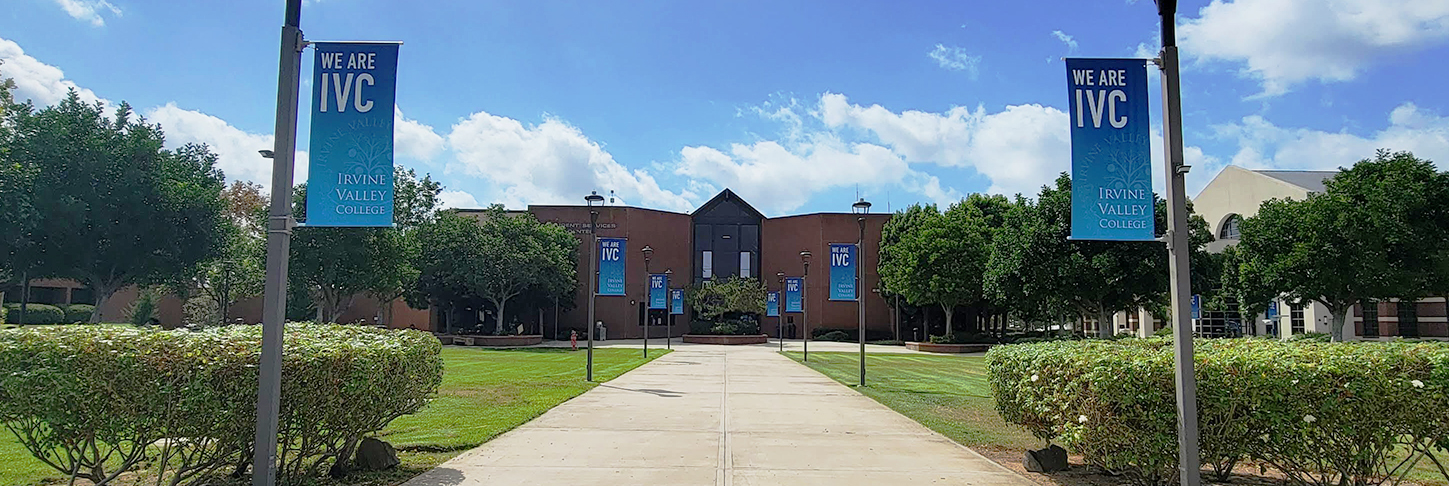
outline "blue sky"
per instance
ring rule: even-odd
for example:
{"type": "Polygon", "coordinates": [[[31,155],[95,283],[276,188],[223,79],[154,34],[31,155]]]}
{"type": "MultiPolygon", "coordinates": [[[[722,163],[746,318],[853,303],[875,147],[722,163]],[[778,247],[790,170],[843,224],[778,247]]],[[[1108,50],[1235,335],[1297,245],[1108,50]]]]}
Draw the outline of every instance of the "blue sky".
{"type": "MultiPolygon", "coordinates": [[[[302,29],[312,40],[402,40],[397,99],[397,161],[443,181],[450,205],[576,203],[590,190],[613,191],[627,204],[687,211],[728,186],[767,214],[848,210],[858,190],[883,210],[920,202],[948,203],[970,192],[1033,193],[1070,165],[1063,57],[1152,57],[1158,45],[1155,8],[1149,0],[996,2],[928,1],[457,1],[309,0],[303,10],[302,29]]],[[[1183,94],[1190,191],[1195,193],[1228,163],[1251,168],[1332,169],[1372,155],[1376,147],[1409,150],[1445,165],[1449,159],[1449,0],[1184,0],[1179,9],[1179,42],[1184,57],[1183,94]]],[[[8,0],[0,21],[0,76],[17,79],[20,97],[48,105],[74,86],[90,99],[128,103],[165,128],[171,143],[204,142],[214,147],[229,178],[268,182],[270,168],[255,150],[271,146],[281,1],[188,2],[149,0],[8,0]]],[[[309,86],[304,84],[299,150],[306,151],[309,86]]],[[[1162,110],[1154,90],[1152,114],[1162,110]]]]}

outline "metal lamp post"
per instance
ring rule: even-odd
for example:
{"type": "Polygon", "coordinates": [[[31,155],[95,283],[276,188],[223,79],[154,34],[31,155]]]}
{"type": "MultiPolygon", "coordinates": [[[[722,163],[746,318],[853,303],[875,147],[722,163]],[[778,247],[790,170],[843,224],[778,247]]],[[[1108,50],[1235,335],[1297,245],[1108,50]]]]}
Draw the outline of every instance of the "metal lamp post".
{"type": "Polygon", "coordinates": [[[859,301],[859,308],[858,312],[859,320],[859,365],[860,371],[859,386],[866,386],[866,318],[865,297],[861,289],[865,284],[864,259],[865,251],[864,246],[866,215],[871,207],[870,203],[861,198],[851,206],[854,214],[858,214],[857,219],[859,227],[859,239],[857,245],[858,254],[856,263],[857,271],[857,280],[855,288],[855,294],[859,301]]]}
{"type": "Polygon", "coordinates": [[[1164,94],[1163,132],[1164,136],[1168,230],[1165,238],[1169,253],[1170,288],[1172,321],[1176,329],[1174,334],[1178,425],[1180,484],[1184,486],[1198,486],[1200,482],[1199,436],[1197,410],[1197,387],[1194,370],[1193,337],[1190,317],[1190,248],[1184,178],[1190,167],[1184,164],[1178,57],[1175,34],[1175,17],[1178,0],[1155,0],[1160,19],[1162,49],[1157,62],[1162,74],[1161,86],[1164,94]]]}
{"type": "Polygon", "coordinates": [[[288,265],[292,229],[296,225],[292,213],[292,190],[295,158],[301,53],[306,44],[300,25],[302,0],[287,0],[279,45],[279,64],[273,148],[262,152],[263,156],[272,159],[271,198],[268,211],[261,353],[259,357],[256,425],[253,445],[252,482],[253,486],[272,486],[276,479],[278,434],[281,390],[282,363],[288,265]]]}
{"type": "Polygon", "coordinates": [[[646,277],[644,280],[644,293],[640,302],[644,310],[642,322],[643,336],[643,355],[647,360],[648,349],[649,326],[648,326],[651,284],[650,265],[653,249],[649,245],[645,245],[641,250],[645,261],[646,277]]]}
{"type": "MultiPolygon", "coordinates": [[[[671,305],[665,310],[666,314],[666,349],[672,349],[672,323],[673,319],[672,298],[673,294],[671,290],[667,288],[665,290],[671,298],[666,301],[671,305]]],[[[665,271],[666,278],[666,282],[672,281],[672,268],[665,271]]]]}
{"type": "Polygon", "coordinates": [[[810,330],[808,326],[808,284],[809,266],[812,255],[809,250],[801,250],[800,255],[803,267],[803,275],[801,281],[801,302],[803,338],[803,361],[808,361],[808,344],[810,337],[810,330]]]}
{"type": "Polygon", "coordinates": [[[784,348],[783,322],[785,314],[783,307],[783,302],[784,280],[785,276],[783,272],[777,272],[777,281],[782,293],[777,296],[776,306],[777,312],[777,333],[780,344],[780,351],[783,352],[784,348]]]}
{"type": "Polygon", "coordinates": [[[589,298],[587,326],[586,381],[592,381],[594,332],[595,326],[595,306],[597,291],[598,270],[597,251],[598,239],[596,233],[597,220],[599,215],[598,207],[602,205],[604,197],[591,190],[591,194],[585,197],[586,202],[589,208],[590,216],[591,255],[590,259],[589,298]]]}

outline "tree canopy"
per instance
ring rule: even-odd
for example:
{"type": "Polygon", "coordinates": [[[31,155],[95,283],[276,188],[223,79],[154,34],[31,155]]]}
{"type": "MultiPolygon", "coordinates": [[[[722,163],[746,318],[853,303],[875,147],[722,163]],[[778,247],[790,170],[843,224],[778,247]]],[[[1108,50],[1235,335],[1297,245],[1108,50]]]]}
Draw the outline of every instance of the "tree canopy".
{"type": "Polygon", "coordinates": [[[1432,163],[1405,152],[1380,151],[1371,159],[1362,160],[1325,181],[1325,192],[1309,194],[1304,200],[1275,199],[1263,203],[1255,216],[1244,219],[1237,257],[1238,289],[1260,297],[1265,294],[1282,295],[1291,300],[1315,301],[1324,305],[1332,314],[1330,333],[1334,341],[1342,340],[1346,317],[1353,305],[1370,298],[1416,298],[1440,291],[1445,280],[1446,229],[1449,225],[1443,201],[1449,200],[1449,175],[1438,171],[1432,163]]]}
{"type": "MultiPolygon", "coordinates": [[[[415,235],[417,228],[429,222],[436,212],[442,187],[428,176],[419,179],[411,169],[396,167],[394,177],[394,228],[299,228],[293,231],[289,276],[292,284],[307,289],[316,311],[316,319],[321,322],[332,322],[340,317],[360,294],[372,295],[385,305],[402,296],[418,279],[418,270],[412,265],[421,246],[415,235]]],[[[306,222],[306,184],[301,184],[294,193],[294,213],[299,221],[306,222]]]]}
{"type": "Polygon", "coordinates": [[[493,206],[477,220],[448,211],[441,212],[436,219],[420,227],[419,236],[430,243],[414,258],[419,271],[410,300],[440,303],[476,298],[488,301],[495,308],[494,334],[505,334],[505,314],[508,304],[518,298],[532,296],[537,303],[556,297],[571,296],[575,289],[577,239],[558,224],[540,222],[530,214],[510,214],[500,206],[493,206]]]}
{"type": "Polygon", "coordinates": [[[16,268],[32,275],[68,278],[82,282],[94,290],[98,310],[115,291],[129,285],[170,282],[180,275],[193,274],[200,263],[216,258],[225,247],[224,203],[220,196],[224,183],[222,174],[215,166],[217,157],[204,146],[191,144],[165,150],[162,129],[136,116],[124,102],[108,117],[100,103],[87,104],[73,91],[58,104],[35,111],[28,105],[12,105],[5,114],[13,123],[13,134],[8,136],[6,166],[28,169],[30,202],[34,225],[24,244],[10,248],[16,268]]]}

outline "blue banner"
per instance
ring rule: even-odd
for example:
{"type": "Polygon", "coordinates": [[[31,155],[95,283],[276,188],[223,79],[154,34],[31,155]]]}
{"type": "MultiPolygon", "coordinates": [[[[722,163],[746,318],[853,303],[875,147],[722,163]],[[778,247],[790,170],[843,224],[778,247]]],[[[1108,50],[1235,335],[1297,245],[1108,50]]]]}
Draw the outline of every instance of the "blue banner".
{"type": "Polygon", "coordinates": [[[829,300],[851,301],[856,299],[856,248],[854,244],[830,244],[830,287],[829,300]]]}
{"type": "Polygon", "coordinates": [[[1267,309],[1265,314],[1265,318],[1269,319],[1273,319],[1278,317],[1279,312],[1278,303],[1277,301],[1271,301],[1267,309]]]}
{"type": "Polygon", "coordinates": [[[668,279],[667,275],[661,274],[651,274],[649,277],[649,291],[648,296],[649,302],[648,309],[669,309],[669,298],[668,279]]]}
{"type": "Polygon", "coordinates": [[[785,312],[790,313],[798,313],[803,312],[803,293],[804,283],[802,278],[794,277],[785,278],[784,302],[785,300],[785,312]]]}
{"type": "Polygon", "coordinates": [[[626,295],[625,267],[626,239],[620,238],[599,238],[598,259],[598,296],[622,296],[626,295]]]}
{"type": "Polygon", "coordinates": [[[766,317],[776,317],[780,315],[779,308],[779,303],[780,293],[777,291],[767,292],[766,307],[766,317]]]}
{"type": "Polygon", "coordinates": [[[684,293],[683,289],[670,289],[671,309],[671,314],[680,315],[684,314],[684,293]]]}
{"type": "Polygon", "coordinates": [[[1072,164],[1072,239],[1093,240],[1142,241],[1155,240],[1154,205],[1150,151],[1151,138],[1148,111],[1146,61],[1142,59],[1066,59],[1068,85],[1072,164]]]}
{"type": "Polygon", "coordinates": [[[1197,294],[1191,296],[1191,319],[1201,319],[1201,295],[1195,295],[1197,294]]]}
{"type": "Polygon", "coordinates": [[[315,54],[312,87],[313,108],[311,119],[305,225],[317,227],[389,227],[393,225],[394,120],[398,43],[366,43],[322,42],[312,44],[315,54]]]}

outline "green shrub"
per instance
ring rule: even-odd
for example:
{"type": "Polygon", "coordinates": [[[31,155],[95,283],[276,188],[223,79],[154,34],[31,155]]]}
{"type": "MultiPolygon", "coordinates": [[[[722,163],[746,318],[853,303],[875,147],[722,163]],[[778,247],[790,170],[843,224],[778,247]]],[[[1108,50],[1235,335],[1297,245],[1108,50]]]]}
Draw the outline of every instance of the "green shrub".
{"type": "Polygon", "coordinates": [[[742,315],[737,317],[723,320],[719,322],[693,321],[690,325],[690,333],[700,335],[761,335],[760,324],[748,315],[742,315]]]}
{"type": "Polygon", "coordinates": [[[126,314],[128,322],[136,326],[140,326],[150,324],[152,320],[157,318],[159,303],[161,296],[158,290],[151,288],[144,288],[139,291],[136,299],[127,310],[126,314]]]}
{"type": "Polygon", "coordinates": [[[962,332],[956,332],[946,336],[930,336],[929,342],[936,344],[994,344],[999,342],[999,339],[991,335],[984,333],[962,332]]]}
{"type": "MultiPolygon", "coordinates": [[[[0,418],[31,452],[65,473],[102,485],[145,461],[158,469],[152,472],[170,484],[204,480],[209,475],[249,460],[253,436],[261,330],[258,326],[226,326],[196,332],[120,326],[59,326],[0,330],[0,418]],[[166,445],[146,450],[163,438],[166,445]],[[97,462],[97,454],[111,459],[97,462]]],[[[318,476],[334,463],[346,463],[359,441],[399,416],[417,411],[432,397],[441,381],[442,367],[439,340],[424,332],[303,323],[286,326],[280,422],[280,482],[293,485],[318,476]]]]}
{"type": "Polygon", "coordinates": [[[1160,329],[1153,333],[1153,336],[1158,337],[1172,337],[1174,334],[1174,330],[1173,326],[1169,325],[1160,329]]]}
{"type": "MultiPolygon", "coordinates": [[[[818,340],[849,342],[858,342],[858,328],[835,329],[829,328],[811,328],[811,339],[818,340]],[[826,338],[827,334],[833,338],[826,338]],[[843,338],[838,337],[843,334],[843,338]]],[[[889,330],[871,329],[867,329],[866,338],[866,342],[875,341],[886,341],[895,339],[894,333],[889,330]]]]}
{"type": "MultiPolygon", "coordinates": [[[[1202,460],[1224,475],[1239,459],[1253,459],[1278,470],[1294,483],[1325,486],[1339,484],[1339,477],[1354,485],[1378,484],[1405,471],[1393,469],[1395,449],[1426,450],[1445,443],[1449,412],[1449,345],[1422,343],[1288,343],[1272,340],[1198,340],[1195,347],[1202,460]]],[[[987,355],[989,378],[1002,418],[1021,425],[1043,440],[1058,441],[1093,465],[1128,474],[1140,484],[1172,482],[1176,473],[1176,411],[1171,341],[1164,338],[1114,341],[1067,341],[995,347],[987,355]]]]}
{"type": "Polygon", "coordinates": [[[1287,341],[1327,342],[1331,342],[1331,335],[1326,333],[1316,332],[1308,332],[1291,335],[1287,341]]]}
{"type": "Polygon", "coordinates": [[[64,309],[65,323],[84,323],[89,322],[95,308],[93,305],[83,304],[71,304],[64,309]]]}
{"type": "Polygon", "coordinates": [[[16,303],[3,304],[7,311],[8,316],[6,322],[12,324],[41,325],[61,324],[66,322],[65,312],[58,307],[52,305],[31,303],[26,306],[24,322],[20,322],[21,317],[20,304],[16,303]]]}
{"type": "Polygon", "coordinates": [[[687,294],[687,301],[702,320],[719,323],[736,317],[741,314],[752,314],[757,315],[765,313],[766,287],[760,280],[752,278],[728,277],[690,289],[687,294]]]}

